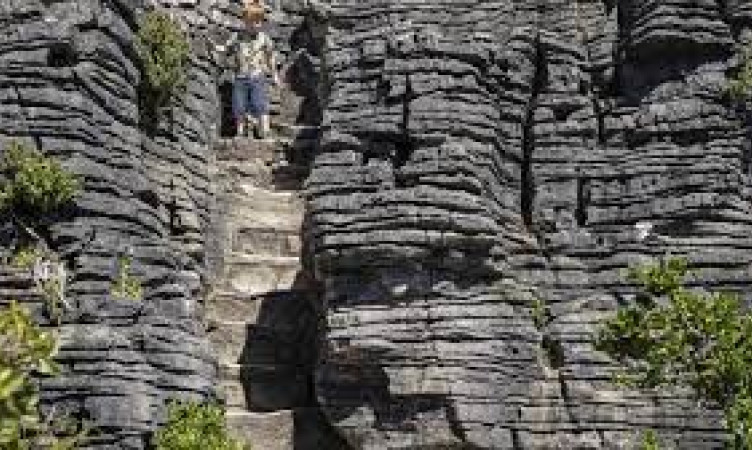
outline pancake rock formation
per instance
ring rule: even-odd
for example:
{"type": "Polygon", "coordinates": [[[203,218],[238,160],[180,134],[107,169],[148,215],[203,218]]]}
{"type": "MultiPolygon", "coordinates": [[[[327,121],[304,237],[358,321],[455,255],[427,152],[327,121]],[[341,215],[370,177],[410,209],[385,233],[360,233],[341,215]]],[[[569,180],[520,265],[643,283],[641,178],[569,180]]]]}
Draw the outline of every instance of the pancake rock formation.
{"type": "Polygon", "coordinates": [[[355,449],[491,448],[633,448],[650,427],[675,448],[719,448],[724,444],[717,412],[700,410],[684,392],[643,393],[619,390],[610,380],[616,366],[591,346],[597,322],[630,299],[636,287],[624,281],[623,268],[668,253],[686,256],[698,270],[698,284],[739,291],[749,300],[750,138],[746,108],[730,101],[724,90],[752,27],[752,9],[748,2],[703,0],[430,1],[331,1],[326,53],[328,89],[320,147],[307,182],[310,228],[307,232],[328,321],[316,380],[321,408],[355,449]],[[532,306],[538,298],[551,308],[551,324],[538,331],[532,319],[532,306]]]}
{"type": "MultiPolygon", "coordinates": [[[[749,105],[730,99],[725,88],[752,38],[752,3],[741,0],[268,0],[269,30],[281,54],[288,84],[273,93],[273,138],[230,138],[228,62],[214,47],[240,28],[240,0],[0,0],[0,150],[15,139],[57,158],[85,181],[72,211],[56,218],[50,238],[71,272],[67,295],[74,305],[60,319],[62,377],[41,380],[43,407],[62,409],[95,425],[91,449],[146,449],[154,429],[164,422],[164,403],[171,398],[224,399],[232,426],[262,449],[632,449],[647,429],[655,429],[663,442],[684,449],[722,448],[725,438],[718,410],[700,408],[684,390],[641,392],[618,388],[611,380],[618,365],[592,347],[597,323],[634,298],[636,286],[624,280],[624,268],[669,253],[686,257],[697,272],[693,282],[702,287],[737,291],[750,302],[752,137],[749,105]],[[186,94],[156,130],[145,131],[138,88],[142,75],[134,44],[140,16],[151,7],[165,8],[190,35],[192,52],[186,94]],[[110,289],[120,255],[129,255],[146,294],[141,302],[113,298],[110,289]],[[535,324],[535,304],[550,308],[549,324],[535,324]]],[[[25,271],[0,268],[0,303],[17,298],[45,319],[41,300],[25,271]]],[[[0,257],[8,256],[14,237],[6,217],[0,219],[0,257]]]]}

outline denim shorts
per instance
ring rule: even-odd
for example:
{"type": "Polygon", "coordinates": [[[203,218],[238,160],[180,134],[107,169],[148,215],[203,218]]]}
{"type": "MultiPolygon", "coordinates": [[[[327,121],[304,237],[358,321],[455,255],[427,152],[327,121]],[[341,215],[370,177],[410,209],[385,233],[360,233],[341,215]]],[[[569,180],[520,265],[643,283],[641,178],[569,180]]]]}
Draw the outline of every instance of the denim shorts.
{"type": "Polygon", "coordinates": [[[257,117],[269,114],[269,106],[268,83],[264,76],[240,76],[235,79],[233,83],[233,116],[236,120],[240,118],[245,114],[250,114],[257,117]]]}

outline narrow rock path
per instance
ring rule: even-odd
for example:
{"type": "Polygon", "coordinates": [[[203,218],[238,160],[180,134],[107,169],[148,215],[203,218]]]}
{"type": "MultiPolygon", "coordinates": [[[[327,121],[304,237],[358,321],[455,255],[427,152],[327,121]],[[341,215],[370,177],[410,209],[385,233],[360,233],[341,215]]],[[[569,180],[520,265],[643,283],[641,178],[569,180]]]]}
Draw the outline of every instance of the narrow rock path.
{"type": "Polygon", "coordinates": [[[304,165],[296,162],[296,153],[312,151],[315,128],[277,124],[271,139],[236,138],[219,141],[217,152],[216,176],[223,212],[224,243],[223,266],[207,305],[207,317],[211,338],[220,366],[220,386],[228,407],[228,422],[235,433],[251,442],[255,448],[270,450],[314,449],[323,447],[311,379],[316,356],[316,293],[301,263],[301,239],[305,207],[298,190],[307,172],[304,165]]]}

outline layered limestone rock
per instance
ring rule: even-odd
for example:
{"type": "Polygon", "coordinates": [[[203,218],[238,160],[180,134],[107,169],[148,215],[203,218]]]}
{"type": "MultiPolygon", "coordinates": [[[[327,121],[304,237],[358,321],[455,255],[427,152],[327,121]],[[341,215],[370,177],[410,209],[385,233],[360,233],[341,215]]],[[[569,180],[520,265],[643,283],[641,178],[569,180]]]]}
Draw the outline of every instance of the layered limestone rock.
{"type": "MultiPolygon", "coordinates": [[[[229,2],[188,2],[170,11],[189,32],[194,45],[186,94],[182,103],[174,109],[172,118],[147,134],[140,117],[138,99],[139,71],[134,46],[136,24],[147,3],[125,1],[0,1],[0,147],[18,139],[59,160],[83,180],[83,189],[71,211],[58,218],[51,231],[51,242],[68,266],[70,277],[67,296],[72,308],[65,311],[60,324],[62,376],[42,381],[44,405],[86,420],[92,427],[91,448],[144,448],[154,427],[164,419],[164,403],[172,397],[206,398],[214,394],[217,367],[200,319],[202,285],[209,274],[207,260],[215,252],[210,221],[214,208],[209,176],[211,149],[218,117],[217,65],[213,55],[199,45],[201,36],[225,25],[223,17],[231,12],[229,2]],[[110,293],[119,255],[132,255],[133,273],[145,288],[143,301],[116,299],[110,293]]],[[[2,279],[3,301],[23,295],[22,273],[2,279]]],[[[6,227],[3,248],[13,240],[13,233],[6,227]]]]}
{"type": "MultiPolygon", "coordinates": [[[[44,381],[44,403],[85,418],[96,426],[91,448],[144,448],[170,397],[211,397],[221,384],[237,427],[283,448],[338,448],[316,408],[353,449],[469,448],[630,448],[648,427],[679,448],[718,448],[723,440],[717,411],[697,409],[685,392],[644,393],[619,390],[610,381],[615,364],[593,350],[591,338],[597,322],[632,297],[635,287],[624,282],[622,268],[667,252],[687,256],[698,271],[697,286],[738,290],[748,299],[751,135],[748,110],[725,97],[724,86],[743,43],[752,39],[752,7],[744,0],[497,0],[459,1],[387,0],[269,1],[272,33],[290,71],[290,94],[274,100],[277,123],[323,126],[317,146],[293,132],[288,149],[314,159],[305,186],[306,206],[294,199],[307,167],[281,187],[272,176],[263,143],[218,141],[227,132],[228,81],[224,59],[211,48],[239,26],[237,1],[215,0],[145,2],[0,0],[0,145],[17,138],[59,159],[86,180],[75,209],[58,218],[51,237],[73,274],[68,295],[76,304],[61,320],[63,377],[44,381]],[[137,88],[140,76],[133,44],[138,16],[154,2],[167,7],[190,34],[194,44],[187,95],[170,120],[148,134],[140,121],[137,88]],[[142,303],[113,299],[109,292],[120,254],[131,254],[146,294],[142,303]],[[538,329],[531,318],[535,298],[551,307],[552,323],[538,329]],[[205,336],[204,310],[210,310],[214,349],[205,336]],[[202,304],[208,286],[214,286],[216,303],[202,304]],[[301,292],[293,281],[302,274],[308,278],[301,292]],[[216,377],[218,354],[226,370],[216,377]]],[[[0,299],[18,298],[38,310],[44,309],[26,273],[4,270],[0,274],[0,299]]],[[[14,237],[5,227],[3,252],[14,237]]]]}
{"type": "Polygon", "coordinates": [[[593,349],[591,339],[597,321],[631,298],[635,287],[624,281],[623,268],[669,252],[687,257],[698,270],[697,284],[745,292],[749,277],[749,140],[744,110],[728,99],[723,88],[752,22],[747,2],[693,1],[509,1],[450,2],[331,1],[330,28],[326,45],[329,96],[323,118],[323,138],[308,184],[311,246],[317,275],[324,284],[328,326],[317,379],[318,395],[328,417],[355,448],[631,448],[644,430],[652,427],[677,448],[716,448],[723,444],[717,412],[699,410],[683,392],[639,393],[619,390],[610,381],[615,365],[593,349]],[[530,307],[537,297],[550,305],[553,322],[539,331],[533,324],[530,307]],[[650,235],[642,240],[637,225],[652,227],[650,235]]]}
{"type": "MultiPolygon", "coordinates": [[[[241,176],[226,186],[220,134],[228,132],[229,74],[226,55],[217,50],[232,33],[241,29],[241,3],[228,0],[176,1],[0,1],[0,118],[0,148],[16,139],[58,158],[84,181],[81,195],[70,210],[52,220],[51,243],[66,263],[70,274],[66,298],[73,308],[64,312],[59,328],[64,375],[42,381],[44,407],[85,420],[92,428],[87,448],[146,448],[153,429],[164,420],[164,405],[170,398],[222,398],[232,409],[243,396],[223,391],[228,371],[241,372],[253,389],[254,406],[275,412],[262,416],[229,417],[235,428],[246,428],[251,436],[270,431],[256,440],[289,449],[300,436],[315,440],[320,426],[310,381],[315,358],[316,306],[303,292],[300,297],[282,292],[265,302],[259,317],[237,317],[253,308],[224,297],[206,305],[207,292],[228,277],[242,289],[254,284],[263,291],[294,282],[298,270],[300,201],[289,201],[289,233],[276,228],[286,220],[276,216],[279,197],[295,197],[294,193],[252,195],[241,176]],[[140,67],[133,43],[141,16],[153,6],[168,12],[187,33],[192,47],[187,90],[165,120],[146,123],[139,100],[140,67]],[[145,295],[142,301],[116,299],[110,292],[120,255],[133,257],[132,275],[142,283],[145,295]],[[246,362],[235,360],[230,368],[216,364],[229,362],[222,339],[207,339],[207,321],[214,333],[237,337],[246,362]],[[239,220],[269,207],[267,222],[239,220]],[[260,249],[262,258],[224,258],[260,249]],[[287,339],[308,330],[312,335],[308,343],[287,339]],[[275,365],[278,354],[306,354],[275,365]],[[222,311],[231,313],[232,323],[216,323],[222,311]],[[289,305],[312,316],[302,322],[289,305]],[[277,380],[278,372],[268,373],[272,365],[291,379],[277,380]],[[244,324],[254,324],[258,330],[246,337],[244,324]],[[246,338],[260,344],[243,349],[246,338]]],[[[287,94],[273,100],[276,122],[311,124],[320,121],[317,75],[320,69],[319,33],[307,2],[281,1],[270,3],[268,31],[276,41],[289,82],[287,94]]],[[[0,302],[18,299],[34,310],[41,321],[48,321],[44,304],[27,272],[2,268],[0,272],[0,302]]],[[[293,152],[312,146],[315,135],[296,132],[288,139],[293,152]]],[[[254,180],[265,180],[269,167],[230,167],[254,180]]],[[[0,256],[7,256],[16,236],[12,226],[4,224],[0,256]]],[[[296,189],[305,171],[293,173],[286,189],[296,189]]],[[[253,162],[245,147],[234,157],[253,162]]]]}

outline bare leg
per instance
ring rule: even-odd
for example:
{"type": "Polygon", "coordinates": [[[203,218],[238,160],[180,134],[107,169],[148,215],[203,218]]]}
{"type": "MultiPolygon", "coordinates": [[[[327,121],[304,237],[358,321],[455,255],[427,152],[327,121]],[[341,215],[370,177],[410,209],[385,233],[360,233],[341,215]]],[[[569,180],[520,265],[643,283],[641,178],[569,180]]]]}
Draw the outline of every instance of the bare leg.
{"type": "Polygon", "coordinates": [[[245,119],[247,122],[248,126],[248,130],[249,132],[255,130],[258,125],[257,119],[253,116],[250,114],[245,115],[245,119]]]}
{"type": "Polygon", "coordinates": [[[270,132],[270,117],[267,113],[267,115],[262,115],[259,120],[260,122],[259,133],[261,138],[265,138],[269,136],[270,132]]]}
{"type": "Polygon", "coordinates": [[[246,135],[246,122],[244,118],[241,118],[236,121],[236,136],[238,137],[242,137],[246,135]]]}

